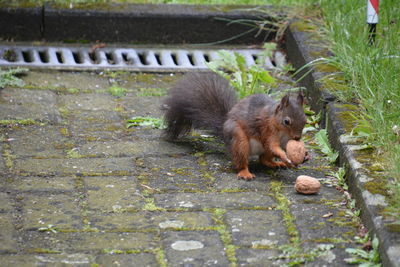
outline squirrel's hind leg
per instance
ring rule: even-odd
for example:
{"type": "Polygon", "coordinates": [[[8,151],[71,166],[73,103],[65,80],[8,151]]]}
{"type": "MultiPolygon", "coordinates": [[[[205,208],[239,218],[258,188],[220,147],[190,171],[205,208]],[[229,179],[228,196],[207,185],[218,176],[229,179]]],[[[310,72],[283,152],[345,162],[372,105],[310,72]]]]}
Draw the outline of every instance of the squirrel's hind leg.
{"type": "Polygon", "coordinates": [[[249,139],[243,130],[237,122],[231,122],[237,125],[235,126],[233,131],[230,145],[232,158],[233,162],[235,166],[238,171],[237,175],[238,179],[251,180],[255,178],[255,175],[250,172],[248,168],[248,164],[250,149],[249,139]]]}

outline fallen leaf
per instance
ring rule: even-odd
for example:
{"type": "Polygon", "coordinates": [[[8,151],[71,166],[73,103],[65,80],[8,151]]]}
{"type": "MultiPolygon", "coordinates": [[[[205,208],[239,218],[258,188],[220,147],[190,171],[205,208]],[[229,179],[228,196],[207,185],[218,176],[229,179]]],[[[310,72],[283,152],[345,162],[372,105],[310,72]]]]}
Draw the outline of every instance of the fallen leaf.
{"type": "Polygon", "coordinates": [[[333,216],[333,214],[334,213],[330,212],[326,214],[325,214],[321,217],[326,218],[333,216]]]}

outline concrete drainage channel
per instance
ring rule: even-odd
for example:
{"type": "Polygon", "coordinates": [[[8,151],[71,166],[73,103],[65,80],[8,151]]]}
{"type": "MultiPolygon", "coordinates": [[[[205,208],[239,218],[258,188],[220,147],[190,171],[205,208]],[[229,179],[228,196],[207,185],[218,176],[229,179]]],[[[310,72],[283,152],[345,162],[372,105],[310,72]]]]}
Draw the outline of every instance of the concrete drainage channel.
{"type": "MultiPolygon", "coordinates": [[[[178,71],[207,70],[206,63],[218,58],[217,50],[213,49],[161,49],[139,48],[104,48],[93,50],[90,48],[75,47],[13,46],[0,45],[0,67],[52,68],[63,70],[90,70],[105,69],[116,70],[139,71],[169,72],[178,71]]],[[[258,57],[262,50],[256,49],[229,49],[230,53],[239,53],[244,57],[248,66],[254,65],[258,57]]],[[[265,68],[274,68],[273,62],[269,58],[265,58],[265,68]]],[[[279,51],[278,57],[283,57],[279,51]]]]}
{"type": "MultiPolygon", "coordinates": [[[[149,71],[166,72],[200,70],[206,70],[205,63],[216,58],[216,49],[176,49],[180,44],[211,43],[226,39],[226,44],[243,46],[272,40],[275,36],[270,32],[260,36],[257,26],[252,30],[240,23],[232,22],[241,19],[248,21],[267,19],[264,13],[246,13],[234,7],[208,7],[169,5],[129,5],[122,7],[114,4],[101,9],[93,6],[84,7],[60,6],[50,3],[38,4],[23,8],[0,7],[0,36],[3,40],[24,41],[45,40],[49,42],[80,41],[91,43],[98,41],[109,43],[115,42],[135,44],[128,48],[108,47],[93,50],[89,47],[80,47],[60,45],[50,46],[17,45],[5,42],[0,47],[0,67],[52,68],[66,70],[124,69],[134,71],[149,71]],[[171,48],[151,48],[153,44],[168,44],[171,48]],[[144,44],[141,48],[136,44],[144,44]]],[[[400,235],[396,228],[390,229],[390,222],[382,215],[385,201],[376,202],[377,199],[386,199],[383,195],[366,190],[366,183],[373,180],[351,149],[351,145],[341,139],[346,132],[346,122],[339,119],[342,111],[350,106],[341,107],[319,80],[326,72],[314,70],[303,79],[302,85],[306,87],[311,107],[318,112],[322,112],[324,118],[330,118],[326,122],[331,142],[336,150],[340,152],[340,162],[349,166],[348,171],[349,188],[362,212],[361,216],[366,225],[380,240],[380,252],[384,266],[400,266],[400,235]]],[[[329,53],[315,32],[301,30],[321,26],[312,25],[308,28],[303,21],[289,27],[285,35],[285,46],[289,59],[296,69],[319,57],[328,57],[329,53]]],[[[254,64],[260,49],[240,49],[236,51],[244,55],[248,65],[254,64]]],[[[266,67],[274,68],[273,60],[267,60],[266,67]]]]}

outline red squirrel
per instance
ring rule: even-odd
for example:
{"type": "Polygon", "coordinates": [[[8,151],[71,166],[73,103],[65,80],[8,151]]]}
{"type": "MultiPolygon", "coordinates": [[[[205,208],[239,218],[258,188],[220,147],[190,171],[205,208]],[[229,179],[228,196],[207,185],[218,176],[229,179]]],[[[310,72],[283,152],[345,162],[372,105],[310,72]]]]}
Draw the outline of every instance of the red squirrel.
{"type": "Polygon", "coordinates": [[[166,123],[165,136],[173,140],[187,133],[193,128],[211,130],[215,135],[223,138],[230,152],[234,164],[238,172],[237,177],[246,180],[251,180],[256,176],[249,171],[248,163],[250,155],[258,155],[261,163],[269,167],[295,167],[282,148],[286,146],[288,139],[300,140],[306,119],[303,107],[304,97],[301,92],[295,96],[285,95],[280,102],[276,102],[265,94],[257,94],[251,95],[241,100],[237,99],[235,91],[230,85],[228,80],[214,73],[208,72],[206,73],[191,73],[186,75],[169,92],[164,104],[164,118],[166,123]],[[275,160],[276,157],[281,160],[275,160]]]}

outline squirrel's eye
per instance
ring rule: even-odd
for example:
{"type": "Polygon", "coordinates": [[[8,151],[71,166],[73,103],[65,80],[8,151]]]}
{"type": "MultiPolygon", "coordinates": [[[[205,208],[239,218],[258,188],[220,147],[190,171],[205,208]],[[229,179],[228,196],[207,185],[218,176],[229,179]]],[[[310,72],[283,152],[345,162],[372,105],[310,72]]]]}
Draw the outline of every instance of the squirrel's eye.
{"type": "Polygon", "coordinates": [[[283,122],[285,126],[289,126],[291,122],[289,118],[285,118],[283,121],[283,122]]]}

